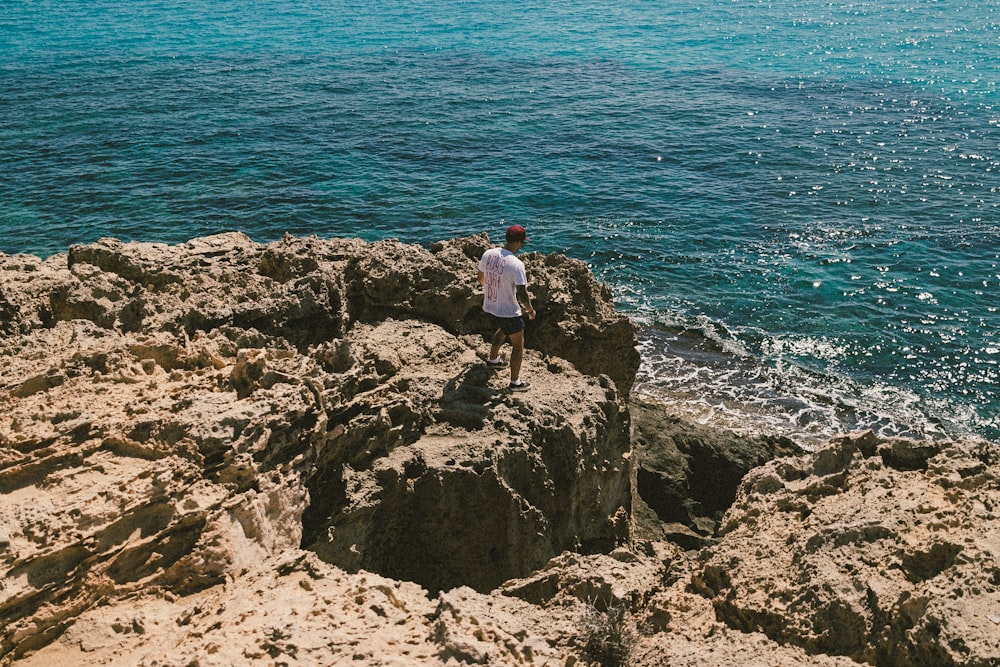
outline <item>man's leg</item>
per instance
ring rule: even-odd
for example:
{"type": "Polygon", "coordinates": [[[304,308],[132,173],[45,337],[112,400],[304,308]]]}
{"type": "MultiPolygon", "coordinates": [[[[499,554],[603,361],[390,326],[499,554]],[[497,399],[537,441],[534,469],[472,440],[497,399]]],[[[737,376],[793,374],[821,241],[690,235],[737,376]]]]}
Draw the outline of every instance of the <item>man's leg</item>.
{"type": "Polygon", "coordinates": [[[510,359],[510,368],[511,382],[516,383],[519,377],[519,372],[523,358],[525,341],[524,340],[524,331],[522,330],[506,336],[511,341],[512,349],[510,359]]]}
{"type": "Polygon", "coordinates": [[[489,359],[494,360],[498,358],[501,347],[507,338],[507,335],[499,327],[495,332],[492,339],[489,359]]]}

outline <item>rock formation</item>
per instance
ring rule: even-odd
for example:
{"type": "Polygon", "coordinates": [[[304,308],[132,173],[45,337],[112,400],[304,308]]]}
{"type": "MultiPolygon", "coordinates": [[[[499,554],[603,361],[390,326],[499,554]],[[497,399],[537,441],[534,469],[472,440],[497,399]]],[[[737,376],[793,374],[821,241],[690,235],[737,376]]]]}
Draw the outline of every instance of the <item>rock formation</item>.
{"type": "Polygon", "coordinates": [[[5,324],[0,475],[6,533],[2,547],[6,571],[0,603],[5,625],[0,651],[16,657],[46,644],[85,610],[150,588],[185,596],[238,578],[261,560],[305,549],[350,573],[364,570],[421,585],[433,593],[463,585],[482,592],[538,568],[563,551],[608,551],[627,538],[630,502],[627,394],[637,367],[634,329],[610,305],[609,295],[577,260],[529,256],[541,325],[528,333],[533,344],[524,368],[536,387],[527,395],[507,393],[505,376],[482,363],[486,328],[475,283],[475,260],[489,244],[484,236],[435,245],[433,252],[391,241],[293,239],[261,246],[236,233],[171,246],[103,241],[42,262],[26,257],[3,258],[5,324]]]}
{"type": "Polygon", "coordinates": [[[702,553],[694,588],[712,599],[718,618],[734,629],[762,632],[778,643],[799,646],[810,653],[842,655],[867,664],[918,667],[1000,664],[1000,452],[992,443],[926,443],[902,439],[881,441],[868,432],[839,437],[810,455],[773,461],[749,473],[736,500],[724,520],[719,543],[702,553]]]}
{"type": "Polygon", "coordinates": [[[639,454],[634,460],[636,474],[635,493],[637,500],[637,528],[642,529],[641,537],[653,540],[666,539],[688,548],[707,546],[716,532],[724,512],[731,506],[742,478],[752,469],[775,457],[802,454],[802,449],[788,438],[773,436],[743,437],[728,431],[697,425],[666,412],[664,406],[633,398],[630,410],[633,422],[633,442],[639,454]],[[643,522],[642,513],[650,516],[643,522]]]}
{"type": "Polygon", "coordinates": [[[811,453],[780,437],[749,438],[685,423],[661,407],[629,399],[638,364],[634,329],[581,262],[556,255],[524,255],[539,316],[530,326],[524,372],[534,386],[523,395],[506,392],[506,375],[483,364],[489,325],[480,308],[474,265],[490,241],[481,235],[419,247],[391,241],[291,238],[262,245],[234,232],[172,246],[104,240],[49,259],[0,254],[0,665],[244,665],[775,665],[996,665],[1000,656],[996,516],[1000,467],[993,444],[879,441],[869,434],[846,435],[811,453]]]}

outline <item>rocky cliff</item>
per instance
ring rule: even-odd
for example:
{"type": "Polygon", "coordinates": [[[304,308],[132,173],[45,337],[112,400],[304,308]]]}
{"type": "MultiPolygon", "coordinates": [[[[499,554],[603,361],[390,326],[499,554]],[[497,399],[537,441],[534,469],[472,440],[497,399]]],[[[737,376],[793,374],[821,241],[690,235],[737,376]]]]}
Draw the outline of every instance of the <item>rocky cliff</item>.
{"type": "Polygon", "coordinates": [[[995,665],[1000,655],[996,515],[1000,461],[987,443],[883,442],[859,433],[808,454],[781,438],[746,438],[684,423],[663,407],[628,400],[638,364],[634,329],[582,263],[557,255],[524,255],[539,316],[529,327],[524,374],[534,387],[523,395],[506,392],[507,376],[483,364],[489,325],[481,313],[474,264],[490,242],[482,235],[419,247],[399,243],[289,237],[263,246],[239,234],[223,234],[173,246],[102,241],[47,259],[0,255],[0,662],[21,665],[337,665],[341,664],[634,665],[995,665]]]}
{"type": "Polygon", "coordinates": [[[154,587],[183,596],[235,579],[260,560],[302,548],[349,572],[364,570],[419,584],[434,592],[465,585],[482,592],[533,570],[564,550],[607,551],[626,539],[630,503],[627,395],[636,367],[634,331],[581,263],[559,257],[529,258],[540,312],[524,371],[536,385],[531,394],[510,395],[503,372],[490,370],[482,361],[487,326],[476,295],[475,260],[489,245],[485,236],[436,245],[433,252],[389,241],[369,245],[357,240],[287,239],[264,246],[233,233],[172,247],[104,241],[43,262],[24,257],[3,259],[4,345],[1,487],[5,520],[2,652],[18,655],[47,643],[86,608],[154,587]]]}

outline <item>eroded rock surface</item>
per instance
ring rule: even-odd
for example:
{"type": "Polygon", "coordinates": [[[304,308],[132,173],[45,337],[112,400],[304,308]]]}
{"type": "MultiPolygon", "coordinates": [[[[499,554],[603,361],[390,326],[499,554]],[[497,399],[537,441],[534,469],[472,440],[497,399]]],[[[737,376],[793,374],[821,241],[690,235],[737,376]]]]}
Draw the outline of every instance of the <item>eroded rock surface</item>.
{"type": "Polygon", "coordinates": [[[749,474],[735,503],[725,518],[720,542],[703,553],[704,564],[695,578],[696,588],[712,600],[720,620],[732,628],[763,633],[779,643],[799,646],[808,652],[840,655],[879,666],[906,667],[1000,664],[1000,452],[992,443],[925,443],[901,439],[883,441],[864,433],[837,438],[811,455],[772,461],[749,474]]]}
{"type": "Polygon", "coordinates": [[[802,449],[788,438],[762,435],[746,436],[721,429],[698,425],[669,414],[664,406],[634,398],[629,405],[633,420],[636,510],[650,516],[643,524],[643,537],[650,539],[667,539],[687,548],[699,548],[709,544],[725,511],[732,505],[741,481],[750,470],[774,458],[803,453],[802,449]]]}
{"type": "Polygon", "coordinates": [[[0,653],[16,656],[44,646],[93,606],[156,589],[182,596],[233,580],[272,557],[305,549],[348,572],[367,570],[437,591],[462,586],[486,592],[507,579],[525,575],[564,550],[607,551],[627,538],[630,497],[628,393],[637,365],[634,331],[580,262],[558,257],[527,256],[542,325],[531,332],[523,373],[535,385],[529,394],[507,393],[505,371],[491,371],[483,362],[487,328],[475,282],[475,262],[489,241],[483,236],[434,245],[434,252],[398,243],[290,238],[263,246],[240,234],[226,234],[172,246],[104,241],[43,261],[28,257],[0,257],[5,312],[0,403],[0,503],[3,515],[0,653]]]}
{"type": "Polygon", "coordinates": [[[525,255],[540,318],[530,328],[524,374],[535,386],[525,394],[506,393],[507,375],[483,364],[488,329],[474,280],[475,262],[489,243],[483,235],[420,247],[395,243],[290,238],[262,246],[237,233],[171,246],[101,241],[52,258],[0,257],[0,664],[25,666],[438,665],[611,665],[693,667],[995,666],[1000,663],[1000,456],[995,443],[927,443],[850,434],[809,453],[780,438],[748,438],[675,419],[669,407],[627,402],[638,363],[633,329],[581,263],[558,256],[525,255]]]}

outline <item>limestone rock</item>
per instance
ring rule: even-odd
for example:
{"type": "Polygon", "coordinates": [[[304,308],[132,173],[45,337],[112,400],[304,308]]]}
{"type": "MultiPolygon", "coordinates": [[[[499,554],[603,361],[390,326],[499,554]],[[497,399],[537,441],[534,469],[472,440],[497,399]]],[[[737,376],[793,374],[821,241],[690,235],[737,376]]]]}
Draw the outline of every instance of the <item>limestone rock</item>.
{"type": "Polygon", "coordinates": [[[742,436],[728,431],[697,425],[668,414],[665,406],[633,398],[630,405],[634,428],[636,491],[640,504],[647,506],[653,515],[647,523],[650,538],[666,538],[688,548],[705,546],[713,535],[723,514],[732,504],[743,477],[752,469],[774,458],[802,453],[801,448],[789,439],[769,436],[742,436]]]}
{"type": "Polygon", "coordinates": [[[778,437],[745,438],[676,420],[666,407],[628,401],[638,362],[633,328],[582,263],[556,255],[525,255],[539,316],[529,329],[524,373],[534,387],[524,395],[506,392],[507,375],[484,365],[489,325],[480,308],[474,265],[490,241],[483,235],[435,243],[429,249],[387,241],[287,237],[264,245],[234,232],[172,246],[103,240],[48,259],[0,255],[0,664],[21,667],[59,665],[507,665],[674,667],[996,666],[1000,610],[1000,455],[995,443],[882,440],[869,433],[844,435],[809,453],[778,437]]]}
{"type": "Polygon", "coordinates": [[[836,438],[813,454],[770,462],[751,472],[723,523],[721,542],[704,552],[704,562],[694,580],[698,591],[712,600],[719,618],[731,628],[762,633],[779,643],[798,646],[810,653],[837,654],[884,667],[975,665],[997,664],[1000,648],[997,611],[1000,607],[1000,526],[996,509],[1000,504],[1000,452],[994,444],[980,442],[932,443],[898,439],[880,441],[868,432],[836,438]]]}
{"type": "Polygon", "coordinates": [[[436,252],[395,242],[289,237],[264,246],[233,232],[173,246],[101,240],[44,262],[30,257],[0,257],[1,307],[8,316],[0,349],[0,505],[3,521],[0,655],[18,657],[48,645],[90,608],[140,594],[190,595],[238,580],[267,559],[305,549],[350,573],[364,570],[419,584],[433,592],[463,586],[486,592],[511,577],[524,576],[564,550],[605,551],[627,539],[630,508],[629,420],[626,402],[637,356],[611,355],[603,366],[593,347],[634,343],[634,331],[578,261],[537,257],[527,262],[542,287],[572,275],[574,294],[547,292],[559,305],[539,305],[551,328],[531,333],[524,368],[535,389],[525,395],[507,393],[505,376],[482,363],[486,344],[475,280],[476,253],[489,242],[484,236],[436,244],[436,252]],[[589,328],[589,349],[575,348],[564,340],[581,321],[589,328]]]}

